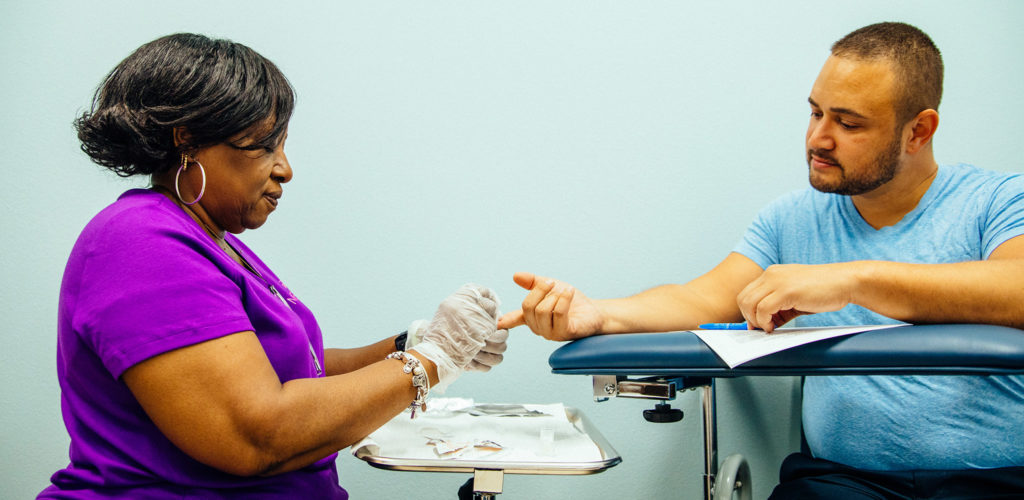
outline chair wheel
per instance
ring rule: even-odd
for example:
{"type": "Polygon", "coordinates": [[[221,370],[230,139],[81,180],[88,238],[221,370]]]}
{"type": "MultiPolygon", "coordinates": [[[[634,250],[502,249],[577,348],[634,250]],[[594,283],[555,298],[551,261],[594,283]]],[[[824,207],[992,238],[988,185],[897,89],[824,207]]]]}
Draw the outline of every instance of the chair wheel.
{"type": "Polygon", "coordinates": [[[745,458],[739,454],[729,455],[722,463],[714,482],[714,500],[732,500],[737,492],[740,500],[751,500],[753,488],[749,466],[745,458]]]}
{"type": "Polygon", "coordinates": [[[643,415],[646,420],[650,422],[661,423],[677,422],[683,419],[684,415],[683,411],[679,409],[672,409],[668,403],[660,403],[655,405],[655,408],[650,410],[644,410],[643,415]]]}

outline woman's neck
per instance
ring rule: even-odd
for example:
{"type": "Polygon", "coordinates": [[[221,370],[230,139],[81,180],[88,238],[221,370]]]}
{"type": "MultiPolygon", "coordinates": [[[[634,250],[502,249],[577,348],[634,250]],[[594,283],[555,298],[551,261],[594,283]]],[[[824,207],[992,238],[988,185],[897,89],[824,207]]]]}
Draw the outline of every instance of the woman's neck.
{"type": "Polygon", "coordinates": [[[213,240],[223,247],[226,245],[225,236],[225,231],[216,227],[212,222],[207,222],[201,211],[201,207],[197,210],[195,205],[187,205],[180,200],[174,191],[161,184],[154,182],[151,189],[162,194],[183,209],[183,211],[196,221],[213,240]]]}

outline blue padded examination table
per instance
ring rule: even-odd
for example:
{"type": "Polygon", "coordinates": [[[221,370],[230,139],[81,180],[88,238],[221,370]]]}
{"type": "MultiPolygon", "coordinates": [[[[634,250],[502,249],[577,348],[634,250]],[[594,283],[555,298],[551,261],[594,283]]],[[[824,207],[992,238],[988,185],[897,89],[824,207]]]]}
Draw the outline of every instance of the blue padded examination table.
{"type": "Polygon", "coordinates": [[[705,460],[703,483],[705,499],[730,499],[736,490],[742,500],[751,498],[749,468],[742,455],[731,455],[718,467],[714,390],[714,379],[750,376],[878,375],[984,375],[1024,373],[1024,331],[1002,326],[966,324],[939,325],[918,325],[871,331],[815,342],[755,359],[731,369],[692,332],[679,332],[594,336],[565,344],[551,354],[549,361],[553,374],[592,375],[595,400],[602,401],[612,397],[642,398],[660,400],[653,410],[644,410],[645,418],[654,422],[670,422],[682,419],[682,412],[671,408],[665,401],[674,399],[678,390],[702,389],[705,460]]]}

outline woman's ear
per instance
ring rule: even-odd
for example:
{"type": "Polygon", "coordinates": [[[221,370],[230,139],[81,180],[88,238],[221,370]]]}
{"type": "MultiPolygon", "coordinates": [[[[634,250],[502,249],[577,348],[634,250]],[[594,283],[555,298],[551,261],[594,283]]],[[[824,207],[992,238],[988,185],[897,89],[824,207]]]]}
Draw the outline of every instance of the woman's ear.
{"type": "Polygon", "coordinates": [[[183,126],[177,126],[172,129],[172,134],[174,146],[179,149],[191,149],[188,147],[183,147],[191,144],[191,136],[187,129],[183,126]]]}

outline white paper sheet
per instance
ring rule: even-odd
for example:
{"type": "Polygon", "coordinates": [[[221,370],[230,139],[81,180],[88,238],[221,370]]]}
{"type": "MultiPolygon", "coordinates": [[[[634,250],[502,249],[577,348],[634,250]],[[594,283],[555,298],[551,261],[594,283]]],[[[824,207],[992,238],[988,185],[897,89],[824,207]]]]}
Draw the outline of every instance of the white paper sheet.
{"type": "Polygon", "coordinates": [[[492,415],[472,416],[463,409],[467,406],[472,407],[472,401],[460,398],[430,398],[427,403],[428,410],[414,419],[410,419],[408,411],[401,413],[362,441],[350,447],[353,453],[365,446],[376,446],[369,449],[373,455],[381,457],[413,459],[490,461],[501,462],[595,462],[603,459],[599,448],[590,437],[583,433],[570,422],[562,404],[523,404],[525,410],[541,412],[544,416],[498,416],[492,415]],[[502,446],[502,450],[494,451],[472,445],[490,441],[502,446]],[[438,453],[461,445],[468,445],[462,453],[438,453]],[[444,445],[437,447],[436,439],[444,440],[444,445]]]}
{"type": "Polygon", "coordinates": [[[802,328],[779,328],[770,333],[759,330],[695,330],[691,331],[703,341],[731,368],[760,357],[804,344],[826,339],[868,331],[904,326],[907,324],[896,324],[894,325],[883,325],[840,327],[802,328]]]}

